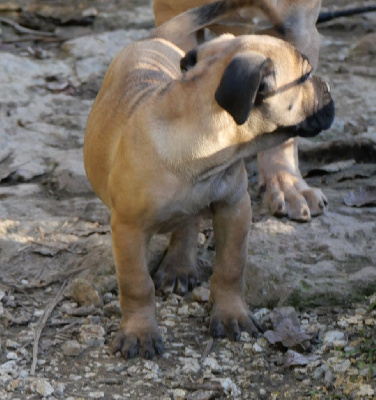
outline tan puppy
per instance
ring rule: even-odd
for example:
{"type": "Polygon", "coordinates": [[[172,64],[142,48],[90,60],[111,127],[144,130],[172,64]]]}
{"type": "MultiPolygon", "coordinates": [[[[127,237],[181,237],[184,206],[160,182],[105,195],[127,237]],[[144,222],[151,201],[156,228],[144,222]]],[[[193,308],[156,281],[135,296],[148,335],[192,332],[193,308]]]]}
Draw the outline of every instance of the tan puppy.
{"type": "Polygon", "coordinates": [[[186,12],[160,27],[149,38],[128,46],[117,55],[110,66],[88,120],[84,148],[84,158],[87,175],[94,190],[111,211],[111,223],[122,314],[120,329],[113,346],[114,351],[120,350],[125,357],[133,357],[140,350],[143,356],[149,358],[163,350],[162,341],[156,321],[154,285],[147,268],[146,251],[151,235],[181,227],[205,212],[211,212],[216,242],[216,259],[211,284],[212,309],[210,327],[213,336],[227,335],[238,340],[241,329],[253,334],[257,331],[243,296],[243,271],[245,267],[251,216],[251,207],[243,158],[281,142],[294,135],[312,136],[329,127],[334,117],[334,107],[327,85],[317,77],[312,77],[310,63],[287,42],[267,36],[224,36],[209,42],[186,54],[171,41],[202,28],[234,9],[259,2],[248,0],[226,0],[186,12]]]}
{"type": "MultiPolygon", "coordinates": [[[[320,189],[310,188],[302,178],[298,165],[297,146],[297,140],[291,139],[283,144],[258,154],[259,178],[260,187],[265,188],[265,200],[274,215],[287,215],[292,219],[303,221],[308,221],[313,216],[321,214],[326,210],[327,200],[320,189]]],[[[295,45],[299,51],[307,57],[313,67],[317,67],[319,50],[319,34],[315,26],[321,5],[321,0],[272,0],[276,7],[284,23],[285,31],[282,38],[295,45]]],[[[216,34],[229,32],[236,35],[256,32],[257,26],[253,25],[254,18],[262,22],[259,9],[239,10],[209,28],[216,34]]],[[[154,0],[154,12],[157,26],[178,14],[196,6],[210,3],[216,0],[154,0]]],[[[191,35],[185,43],[184,50],[189,51],[197,41],[195,36],[191,35]]],[[[281,33],[273,29],[263,29],[257,33],[269,34],[274,36],[281,37],[281,33]]],[[[198,38],[200,43],[203,39],[202,34],[198,38]]]]}

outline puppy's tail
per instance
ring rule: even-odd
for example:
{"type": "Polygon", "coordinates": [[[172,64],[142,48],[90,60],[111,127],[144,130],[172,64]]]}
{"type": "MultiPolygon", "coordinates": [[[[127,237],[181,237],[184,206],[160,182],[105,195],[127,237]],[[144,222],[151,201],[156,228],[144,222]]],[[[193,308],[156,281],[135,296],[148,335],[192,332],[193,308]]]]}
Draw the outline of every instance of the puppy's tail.
{"type": "Polygon", "coordinates": [[[179,35],[184,37],[219,21],[233,12],[241,8],[252,7],[258,7],[269,19],[274,28],[284,37],[285,32],[282,20],[272,1],[268,0],[222,0],[191,9],[179,15],[164,23],[153,32],[151,38],[163,38],[177,44],[179,43],[179,35]]]}

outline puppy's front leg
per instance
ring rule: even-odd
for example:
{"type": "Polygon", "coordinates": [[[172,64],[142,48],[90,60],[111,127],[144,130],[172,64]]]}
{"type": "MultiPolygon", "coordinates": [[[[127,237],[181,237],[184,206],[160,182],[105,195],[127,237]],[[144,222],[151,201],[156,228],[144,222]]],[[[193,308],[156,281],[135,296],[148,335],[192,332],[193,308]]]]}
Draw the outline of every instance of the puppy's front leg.
{"type": "Polygon", "coordinates": [[[163,350],[163,342],[158,329],[155,312],[155,291],[153,282],[148,271],[146,259],[146,250],[149,238],[141,229],[124,224],[113,212],[111,219],[111,223],[113,242],[113,250],[119,287],[122,317],[119,331],[112,345],[112,352],[121,351],[122,355],[128,358],[134,357],[139,351],[143,357],[150,359],[156,354],[161,354],[163,350]]]}
{"type": "Polygon", "coordinates": [[[244,287],[243,276],[246,263],[248,238],[252,213],[250,197],[245,188],[239,201],[234,204],[223,202],[213,205],[213,225],[216,247],[216,260],[213,274],[210,281],[211,299],[213,306],[211,313],[210,332],[215,337],[227,336],[233,340],[239,340],[241,331],[246,331],[251,335],[255,336],[263,329],[253,317],[249,310],[244,298],[244,287]]]}

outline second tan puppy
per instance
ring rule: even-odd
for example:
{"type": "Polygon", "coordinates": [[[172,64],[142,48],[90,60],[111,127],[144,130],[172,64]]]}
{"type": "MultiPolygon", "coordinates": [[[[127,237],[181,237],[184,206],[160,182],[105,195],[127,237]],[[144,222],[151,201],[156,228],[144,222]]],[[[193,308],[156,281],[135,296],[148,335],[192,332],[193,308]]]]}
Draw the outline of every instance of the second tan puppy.
{"type": "MultiPolygon", "coordinates": [[[[283,144],[258,154],[259,177],[259,185],[265,189],[265,201],[274,215],[286,215],[295,220],[304,221],[310,220],[312,216],[320,215],[326,210],[327,200],[321,190],[309,187],[303,179],[298,166],[297,141],[292,139],[283,144]]],[[[312,66],[316,68],[318,62],[319,46],[319,34],[316,27],[316,22],[321,6],[321,0],[272,0],[283,22],[285,30],[283,36],[273,28],[261,30],[253,22],[256,17],[259,21],[266,17],[260,16],[260,10],[255,8],[238,10],[209,28],[216,34],[225,33],[231,33],[237,35],[257,32],[283,38],[296,46],[298,50],[308,58],[312,66]]],[[[157,26],[190,8],[212,2],[216,0],[154,0],[154,12],[157,26]]],[[[188,51],[197,40],[196,35],[191,35],[187,37],[184,49],[188,51]]],[[[203,41],[202,32],[198,39],[203,41]]]]}
{"type": "MultiPolygon", "coordinates": [[[[292,219],[303,221],[308,221],[312,215],[318,215],[325,212],[327,201],[321,190],[309,187],[303,179],[298,166],[297,138],[292,138],[282,144],[258,153],[259,185],[266,189],[264,198],[272,213],[276,215],[287,215],[292,219]]],[[[280,29],[270,28],[259,31],[260,27],[253,24],[254,18],[265,19],[265,15],[260,15],[260,8],[239,9],[208,27],[216,34],[227,32],[237,35],[249,33],[253,31],[283,38],[296,46],[298,50],[307,57],[313,67],[317,66],[319,46],[319,34],[315,25],[321,5],[321,0],[272,0],[277,10],[284,27],[282,36],[280,29]]],[[[166,294],[174,291],[180,294],[184,294],[195,286],[197,278],[197,236],[199,231],[200,219],[196,218],[181,228],[174,231],[172,235],[168,251],[154,278],[156,288],[166,294]],[[181,242],[186,243],[182,249],[181,242]]],[[[154,0],[154,12],[157,25],[164,23],[178,14],[194,6],[212,3],[215,0],[154,0]]],[[[183,49],[187,51],[203,40],[203,31],[199,31],[201,36],[197,32],[184,36],[185,40],[182,44],[183,49]]],[[[180,30],[175,34],[180,37],[180,30]]]]}
{"type": "Polygon", "coordinates": [[[84,143],[84,160],[88,178],[95,192],[110,209],[114,254],[120,293],[122,316],[119,333],[114,342],[114,351],[120,350],[125,357],[134,357],[139,351],[147,359],[162,351],[162,340],[156,323],[154,286],[147,267],[146,251],[151,235],[184,226],[193,218],[207,211],[212,215],[216,244],[216,260],[210,284],[213,307],[211,312],[210,329],[213,336],[227,335],[237,340],[242,329],[252,334],[257,331],[243,296],[243,278],[251,216],[251,207],[243,158],[281,142],[294,135],[312,136],[329,127],[334,119],[334,106],[327,85],[320,78],[311,76],[312,68],[306,58],[284,41],[266,36],[224,36],[204,44],[187,54],[173,43],[177,27],[181,29],[181,37],[214,22],[228,11],[259,2],[247,0],[225,0],[186,12],[160,27],[148,39],[132,44],[121,51],[111,63],[89,117],[84,143]]]}

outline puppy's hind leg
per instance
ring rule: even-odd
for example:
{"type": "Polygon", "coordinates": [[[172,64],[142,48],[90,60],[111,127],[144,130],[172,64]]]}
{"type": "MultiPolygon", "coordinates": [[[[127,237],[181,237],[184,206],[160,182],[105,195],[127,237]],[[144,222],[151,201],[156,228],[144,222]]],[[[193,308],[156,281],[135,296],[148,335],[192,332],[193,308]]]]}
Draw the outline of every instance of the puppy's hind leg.
{"type": "Polygon", "coordinates": [[[113,214],[111,218],[113,249],[120,295],[120,302],[122,317],[119,331],[112,345],[112,352],[120,351],[125,358],[132,358],[139,353],[145,358],[150,359],[155,355],[163,353],[163,341],[158,329],[156,318],[155,295],[153,282],[148,271],[146,259],[146,250],[149,238],[144,232],[137,227],[126,225],[113,214]]]}
{"type": "Polygon", "coordinates": [[[165,295],[175,292],[180,295],[186,294],[188,290],[192,290],[196,286],[197,280],[197,240],[201,218],[199,217],[193,217],[183,226],[178,228],[172,233],[168,250],[166,255],[153,278],[156,290],[161,292],[165,295]]]}

